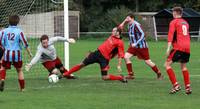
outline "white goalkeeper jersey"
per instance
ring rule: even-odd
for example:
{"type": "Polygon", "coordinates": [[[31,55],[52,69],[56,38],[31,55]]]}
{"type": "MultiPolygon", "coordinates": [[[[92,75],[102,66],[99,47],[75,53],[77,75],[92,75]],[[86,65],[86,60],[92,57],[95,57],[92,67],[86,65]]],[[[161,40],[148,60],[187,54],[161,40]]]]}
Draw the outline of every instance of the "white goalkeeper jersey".
{"type": "Polygon", "coordinates": [[[68,41],[66,38],[62,37],[53,37],[48,39],[50,40],[49,41],[48,48],[44,48],[41,44],[40,42],[39,46],[38,44],[37,51],[34,57],[31,61],[30,64],[34,65],[35,64],[40,60],[42,63],[47,61],[51,61],[56,59],[57,55],[56,54],[56,50],[53,44],[58,41],[68,41]]]}

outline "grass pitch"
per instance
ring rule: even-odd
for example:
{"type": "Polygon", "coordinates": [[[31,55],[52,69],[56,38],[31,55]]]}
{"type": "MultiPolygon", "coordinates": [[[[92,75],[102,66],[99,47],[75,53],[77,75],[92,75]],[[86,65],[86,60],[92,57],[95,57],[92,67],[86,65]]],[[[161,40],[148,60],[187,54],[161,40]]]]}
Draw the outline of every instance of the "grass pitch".
{"type": "MultiPolygon", "coordinates": [[[[129,80],[128,84],[124,84],[118,81],[105,81],[101,80],[100,70],[98,64],[91,65],[80,71],[74,74],[80,78],[76,80],[69,80],[63,79],[56,84],[49,84],[47,80],[47,71],[39,63],[35,66],[33,68],[31,72],[25,72],[26,86],[26,91],[22,93],[18,91],[18,85],[15,70],[10,70],[7,74],[7,78],[5,86],[5,91],[2,93],[0,93],[0,109],[199,109],[200,95],[200,89],[199,85],[200,81],[200,67],[199,69],[200,61],[199,57],[200,51],[200,42],[192,42],[191,47],[191,55],[190,62],[188,66],[191,76],[192,89],[193,91],[192,95],[187,96],[184,92],[183,77],[180,68],[178,64],[173,65],[177,77],[182,86],[182,90],[178,93],[174,95],[169,95],[168,93],[171,86],[167,76],[163,65],[166,58],[165,53],[167,42],[149,42],[150,57],[157,65],[161,70],[164,75],[164,80],[160,81],[156,80],[156,76],[150,68],[141,61],[134,57],[132,60],[133,64],[133,68],[136,76],[136,80],[129,80]]],[[[90,50],[92,51],[96,49],[100,45],[103,40],[80,40],[75,44],[70,46],[70,67],[80,62],[84,58],[86,53],[90,50]]],[[[110,67],[109,73],[118,74],[116,68],[116,60],[112,60],[110,63],[111,69],[110,67]]],[[[59,55],[63,60],[63,45],[59,44],[56,44],[57,51],[59,55]]],[[[125,64],[123,64],[123,73],[126,74],[125,64]]],[[[125,41],[126,49],[127,47],[127,41],[125,41]]],[[[36,46],[31,49],[35,50],[36,46]]],[[[31,41],[30,45],[34,44],[31,41]]]]}

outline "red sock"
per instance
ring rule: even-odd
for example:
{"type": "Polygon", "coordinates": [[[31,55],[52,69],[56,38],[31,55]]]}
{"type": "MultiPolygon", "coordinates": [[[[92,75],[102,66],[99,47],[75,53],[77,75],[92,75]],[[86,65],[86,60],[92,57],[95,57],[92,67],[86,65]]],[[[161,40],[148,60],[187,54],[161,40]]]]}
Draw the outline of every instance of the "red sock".
{"type": "Polygon", "coordinates": [[[159,69],[158,69],[156,65],[152,67],[152,70],[157,74],[161,74],[159,69]]]}
{"type": "Polygon", "coordinates": [[[176,77],[173,70],[171,69],[173,68],[171,68],[167,70],[168,75],[170,80],[173,85],[176,85],[177,83],[176,77]]]}
{"type": "Polygon", "coordinates": [[[108,75],[110,80],[122,80],[123,79],[122,76],[117,76],[109,74],[110,75],[108,75]]]}
{"type": "Polygon", "coordinates": [[[185,88],[189,87],[190,85],[190,79],[188,70],[184,70],[186,71],[182,71],[183,76],[184,78],[185,88]]]}
{"type": "Polygon", "coordinates": [[[67,76],[73,73],[74,72],[75,72],[81,69],[81,65],[77,64],[79,65],[76,65],[69,70],[69,71],[64,73],[64,74],[62,75],[67,76]]]}
{"type": "Polygon", "coordinates": [[[5,80],[6,76],[6,70],[1,70],[0,73],[0,79],[3,80],[1,79],[5,80]]]}
{"type": "Polygon", "coordinates": [[[24,79],[22,80],[18,79],[19,85],[20,85],[20,89],[24,89],[25,87],[25,80],[24,79]]]}
{"type": "Polygon", "coordinates": [[[126,66],[128,71],[128,75],[133,75],[132,67],[132,63],[130,63],[126,64],[126,66]]]}

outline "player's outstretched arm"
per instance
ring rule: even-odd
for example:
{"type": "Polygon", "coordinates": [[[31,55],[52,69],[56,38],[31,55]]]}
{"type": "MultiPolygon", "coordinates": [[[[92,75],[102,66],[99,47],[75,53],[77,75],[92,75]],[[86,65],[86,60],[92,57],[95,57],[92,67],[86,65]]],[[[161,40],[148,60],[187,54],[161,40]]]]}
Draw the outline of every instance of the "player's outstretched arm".
{"type": "Polygon", "coordinates": [[[29,55],[30,58],[34,57],[33,56],[29,47],[27,47],[26,50],[29,55]]]}
{"type": "Polygon", "coordinates": [[[75,43],[76,41],[72,38],[66,39],[68,38],[58,36],[56,37],[54,37],[50,38],[50,42],[55,43],[53,42],[61,41],[71,43],[75,43]]]}
{"type": "Polygon", "coordinates": [[[30,70],[34,64],[36,64],[39,60],[41,56],[42,53],[39,49],[34,57],[31,61],[31,62],[25,65],[25,69],[26,71],[30,71],[30,70]]]}

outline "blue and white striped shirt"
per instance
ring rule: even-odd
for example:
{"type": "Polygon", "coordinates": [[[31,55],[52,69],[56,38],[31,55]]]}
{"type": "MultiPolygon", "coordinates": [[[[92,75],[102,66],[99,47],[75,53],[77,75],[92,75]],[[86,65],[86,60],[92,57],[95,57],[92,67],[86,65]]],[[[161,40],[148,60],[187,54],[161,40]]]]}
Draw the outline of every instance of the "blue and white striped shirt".
{"type": "Polygon", "coordinates": [[[141,23],[140,25],[137,21],[134,21],[132,24],[128,25],[128,30],[129,34],[130,44],[134,44],[132,43],[136,44],[136,48],[148,48],[148,46],[145,40],[145,36],[144,32],[141,27],[141,23]]]}

